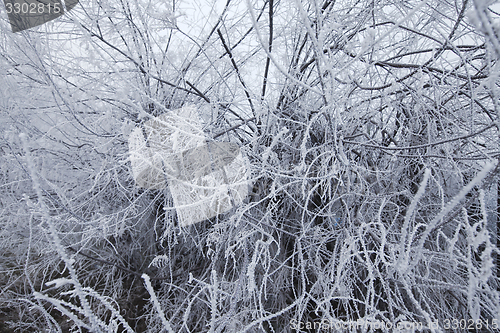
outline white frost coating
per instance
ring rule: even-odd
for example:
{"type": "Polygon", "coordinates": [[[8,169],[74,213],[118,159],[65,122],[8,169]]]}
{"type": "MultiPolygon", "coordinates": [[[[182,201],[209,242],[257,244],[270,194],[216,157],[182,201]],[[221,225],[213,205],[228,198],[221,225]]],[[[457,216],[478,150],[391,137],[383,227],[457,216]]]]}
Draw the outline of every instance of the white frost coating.
{"type": "Polygon", "coordinates": [[[141,277],[144,279],[146,287],[151,297],[151,300],[155,307],[162,322],[164,328],[170,333],[174,333],[169,322],[165,317],[165,315],[162,309],[151,284],[150,279],[148,275],[144,273],[141,277]]]}
{"type": "Polygon", "coordinates": [[[164,189],[168,184],[181,226],[185,226],[208,219],[229,210],[234,206],[240,204],[246,197],[248,193],[248,162],[239,149],[231,152],[229,160],[223,157],[227,164],[221,165],[213,151],[220,152],[225,147],[233,149],[234,144],[223,145],[213,143],[207,144],[198,113],[195,107],[184,107],[161,115],[144,123],[145,139],[141,128],[136,128],[129,137],[130,158],[135,181],[138,186],[151,189],[164,189]]]}
{"type": "Polygon", "coordinates": [[[217,308],[218,306],[218,287],[217,274],[215,270],[213,269],[211,273],[212,281],[212,287],[210,292],[211,296],[211,315],[210,328],[209,332],[211,333],[214,332],[214,329],[216,325],[216,321],[218,314],[217,308]]]}
{"type": "Polygon", "coordinates": [[[248,266],[247,274],[248,280],[248,288],[250,294],[256,290],[255,275],[255,270],[257,263],[257,249],[255,249],[252,259],[251,263],[248,266]]]}
{"type": "Polygon", "coordinates": [[[471,182],[460,191],[444,208],[428,225],[421,237],[421,238],[418,244],[417,252],[418,254],[414,264],[418,263],[421,258],[423,245],[430,233],[445,216],[463,199],[468,192],[469,192],[482,181],[495,166],[498,162],[496,159],[494,162],[490,162],[486,163],[485,167],[471,180],[471,182]]]}
{"type": "Polygon", "coordinates": [[[70,279],[63,278],[59,278],[45,283],[47,287],[48,286],[54,285],[55,288],[59,288],[60,287],[67,284],[73,284],[74,282],[70,279]]]}
{"type": "Polygon", "coordinates": [[[151,266],[158,268],[166,267],[169,264],[170,260],[169,256],[165,255],[158,255],[152,260],[148,267],[152,267],[151,266]]]}
{"type": "Polygon", "coordinates": [[[418,190],[409,207],[406,214],[403,226],[401,231],[402,233],[400,244],[399,253],[398,267],[400,267],[400,271],[404,272],[407,266],[406,264],[408,261],[409,254],[409,250],[405,251],[406,238],[410,223],[410,220],[422,195],[424,194],[427,183],[431,173],[430,169],[426,169],[424,175],[423,179],[418,190]]]}
{"type": "Polygon", "coordinates": [[[270,146],[264,151],[262,159],[263,163],[265,163],[269,157],[273,147],[274,147],[283,136],[283,135],[287,134],[289,130],[288,129],[287,127],[282,128],[279,133],[275,136],[274,137],[270,146]]]}

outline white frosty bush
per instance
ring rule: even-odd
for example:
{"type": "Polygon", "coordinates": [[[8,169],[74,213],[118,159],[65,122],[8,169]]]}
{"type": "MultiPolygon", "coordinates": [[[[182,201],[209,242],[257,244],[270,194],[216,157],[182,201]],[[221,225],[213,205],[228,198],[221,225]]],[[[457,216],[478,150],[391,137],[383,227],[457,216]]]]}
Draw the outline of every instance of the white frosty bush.
{"type": "MultiPolygon", "coordinates": [[[[498,282],[499,104],[497,10],[485,2],[413,1],[259,1],[207,3],[209,10],[190,10],[188,2],[165,4],[141,1],[83,1],[67,15],[38,29],[12,34],[6,21],[0,22],[0,120],[0,330],[68,332],[315,332],[327,325],[348,325],[347,331],[356,331],[351,323],[376,323],[393,332],[388,326],[416,324],[417,329],[439,332],[464,330],[463,326],[496,332],[500,313],[498,282]],[[225,167],[228,187],[218,196],[208,193],[212,211],[179,203],[202,198],[191,182],[220,183],[224,177],[200,165],[168,166],[169,161],[193,161],[192,155],[207,156],[205,147],[230,147],[226,162],[211,161],[210,167],[225,167]],[[175,119],[175,110],[195,110],[199,111],[175,119]],[[250,190],[237,179],[249,180],[250,190]]],[[[377,331],[367,324],[358,330],[377,331]]]]}

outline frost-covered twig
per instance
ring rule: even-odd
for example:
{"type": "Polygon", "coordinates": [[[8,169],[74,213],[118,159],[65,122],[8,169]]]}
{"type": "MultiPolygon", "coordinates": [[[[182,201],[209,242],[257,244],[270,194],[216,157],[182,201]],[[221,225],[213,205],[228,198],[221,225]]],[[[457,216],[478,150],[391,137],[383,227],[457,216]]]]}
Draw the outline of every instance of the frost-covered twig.
{"type": "Polygon", "coordinates": [[[166,319],[162,309],[160,303],[159,303],[153,288],[151,284],[149,276],[147,274],[143,274],[142,277],[144,279],[147,291],[150,294],[151,300],[160,318],[165,329],[170,333],[174,333],[168,320],[166,319]]]}

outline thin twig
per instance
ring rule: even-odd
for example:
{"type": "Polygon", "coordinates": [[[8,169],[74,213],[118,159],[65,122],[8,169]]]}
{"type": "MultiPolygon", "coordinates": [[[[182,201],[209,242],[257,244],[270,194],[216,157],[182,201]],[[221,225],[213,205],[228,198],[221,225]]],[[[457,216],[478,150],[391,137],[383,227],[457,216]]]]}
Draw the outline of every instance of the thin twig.
{"type": "Polygon", "coordinates": [[[443,144],[472,137],[484,132],[496,126],[496,124],[490,124],[490,125],[474,133],[458,137],[444,140],[432,143],[414,146],[400,147],[384,147],[377,145],[368,144],[360,142],[355,142],[344,140],[343,139],[343,143],[348,144],[360,145],[371,148],[375,148],[385,150],[407,150],[425,148],[443,144]]]}
{"type": "Polygon", "coordinates": [[[235,70],[237,75],[238,79],[243,87],[246,96],[248,101],[254,117],[256,116],[255,110],[249,92],[245,83],[240,73],[240,71],[235,61],[231,51],[226,42],[220,30],[221,29],[217,29],[218,34],[221,41],[226,51],[235,70]]]}
{"type": "MultiPolygon", "coordinates": [[[[270,54],[272,52],[273,32],[273,8],[274,2],[273,0],[269,0],[269,31],[268,50],[270,54]]],[[[263,83],[261,98],[262,99],[264,99],[266,91],[267,82],[270,63],[271,60],[269,56],[268,56],[266,60],[263,83]]]]}

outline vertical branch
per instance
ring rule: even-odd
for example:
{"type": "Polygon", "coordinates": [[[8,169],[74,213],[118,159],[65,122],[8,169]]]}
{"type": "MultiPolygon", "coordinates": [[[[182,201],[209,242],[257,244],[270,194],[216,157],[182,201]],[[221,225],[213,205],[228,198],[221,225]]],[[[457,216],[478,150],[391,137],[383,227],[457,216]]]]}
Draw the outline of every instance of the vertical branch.
{"type": "MultiPolygon", "coordinates": [[[[414,265],[418,264],[422,256],[422,250],[425,242],[431,231],[435,229],[438,223],[467,195],[474,187],[480,184],[489,173],[496,165],[499,162],[495,160],[494,162],[487,162],[483,169],[450,201],[432,221],[427,224],[425,231],[421,234],[420,239],[416,248],[417,255],[414,261],[414,265]]],[[[413,241],[412,238],[409,242],[413,241]]]]}
{"type": "Polygon", "coordinates": [[[217,272],[213,269],[211,273],[212,283],[212,288],[210,288],[209,292],[211,297],[210,298],[210,305],[211,313],[210,328],[209,333],[213,333],[215,328],[217,316],[218,298],[218,289],[217,272]]]}
{"type": "MultiPolygon", "coordinates": [[[[496,248],[499,249],[500,247],[500,193],[500,180],[498,180],[496,185],[497,187],[497,192],[496,196],[497,196],[496,200],[497,204],[496,217],[496,225],[495,236],[496,236],[495,240],[496,248]]],[[[495,250],[495,263],[497,279],[499,279],[500,281],[500,255],[497,250],[496,252],[495,250]]],[[[500,291],[500,285],[496,288],[500,291]]]]}
{"type": "Polygon", "coordinates": [[[256,116],[255,110],[249,93],[246,85],[241,75],[238,67],[233,57],[231,50],[227,44],[220,30],[221,29],[217,29],[217,32],[225,49],[236,72],[238,78],[243,87],[254,117],[256,116]]]}
{"type": "MultiPolygon", "coordinates": [[[[269,0],[269,33],[268,48],[268,52],[270,53],[272,52],[273,32],[273,19],[274,13],[273,8],[274,2],[273,0],[269,0]]],[[[263,100],[265,96],[266,91],[267,81],[270,63],[270,59],[271,60],[269,56],[267,56],[264,74],[263,85],[262,89],[261,100],[263,100]]]]}
{"type": "Polygon", "coordinates": [[[401,238],[399,251],[399,256],[398,263],[399,267],[403,267],[408,264],[410,247],[411,243],[408,241],[408,249],[405,250],[406,238],[410,224],[410,220],[415,210],[418,203],[425,191],[426,186],[431,173],[430,169],[426,169],[424,175],[423,179],[421,183],[418,191],[407,210],[403,225],[401,232],[401,238]]]}
{"type": "Polygon", "coordinates": [[[150,279],[148,275],[144,273],[142,276],[145,282],[146,288],[149,294],[150,294],[151,300],[155,307],[161,320],[164,327],[165,328],[166,328],[169,333],[173,333],[174,332],[172,329],[170,324],[167,319],[166,319],[160,304],[157,298],[153,288],[151,284],[150,279]]]}
{"type": "Polygon", "coordinates": [[[293,82],[296,83],[307,90],[315,93],[321,96],[323,95],[323,93],[301,81],[292,76],[275,58],[266,46],[266,44],[263,39],[257,24],[257,19],[256,21],[255,13],[249,0],[247,0],[247,6],[253,26],[257,35],[258,39],[260,43],[263,47],[268,56],[279,71],[280,73],[293,82]]]}

